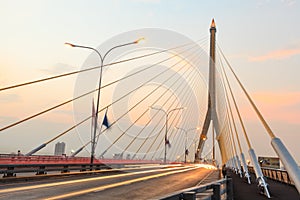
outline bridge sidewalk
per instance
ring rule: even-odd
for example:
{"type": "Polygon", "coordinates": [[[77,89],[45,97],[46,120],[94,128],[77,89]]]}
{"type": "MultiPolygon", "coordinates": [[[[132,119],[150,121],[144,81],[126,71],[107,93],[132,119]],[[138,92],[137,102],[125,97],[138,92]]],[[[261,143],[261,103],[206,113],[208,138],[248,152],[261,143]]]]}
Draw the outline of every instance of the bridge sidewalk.
{"type": "Polygon", "coordinates": [[[198,183],[197,186],[199,185],[203,185],[209,183],[217,181],[220,179],[221,179],[221,177],[220,170],[212,170],[211,172],[198,183]]]}
{"type": "MultiPolygon", "coordinates": [[[[261,200],[268,199],[266,196],[259,194],[255,180],[255,178],[254,174],[251,174],[251,180],[252,184],[250,185],[248,184],[244,178],[240,178],[239,175],[236,174],[232,172],[228,172],[228,175],[231,176],[233,181],[234,199],[241,200],[261,200]]],[[[300,197],[298,192],[294,186],[292,186],[278,182],[273,180],[267,179],[267,182],[269,185],[271,196],[271,200],[300,200],[300,197]]]]}

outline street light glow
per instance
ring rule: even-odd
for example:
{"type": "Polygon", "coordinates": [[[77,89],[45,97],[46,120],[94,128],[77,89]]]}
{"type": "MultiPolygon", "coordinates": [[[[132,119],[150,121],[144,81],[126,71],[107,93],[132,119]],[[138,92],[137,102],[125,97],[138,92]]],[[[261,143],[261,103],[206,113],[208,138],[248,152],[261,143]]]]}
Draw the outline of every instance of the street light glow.
{"type": "Polygon", "coordinates": [[[200,137],[204,142],[207,138],[206,136],[202,134],[200,137]]]}
{"type": "Polygon", "coordinates": [[[133,42],[136,43],[141,43],[145,41],[145,39],[146,38],[142,37],[133,42]]]}

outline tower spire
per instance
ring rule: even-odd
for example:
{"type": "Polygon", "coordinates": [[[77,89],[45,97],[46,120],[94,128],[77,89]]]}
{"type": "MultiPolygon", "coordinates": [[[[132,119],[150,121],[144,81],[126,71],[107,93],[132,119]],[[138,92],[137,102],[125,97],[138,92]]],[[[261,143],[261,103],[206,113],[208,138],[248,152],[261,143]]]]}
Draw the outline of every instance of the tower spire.
{"type": "MultiPolygon", "coordinates": [[[[216,35],[216,25],[214,20],[213,18],[211,23],[210,30],[210,37],[209,66],[209,81],[208,102],[208,106],[205,120],[202,129],[199,142],[197,151],[195,155],[195,162],[198,162],[199,160],[204,146],[205,140],[201,138],[206,138],[209,127],[211,123],[211,125],[213,132],[216,131],[215,132],[218,137],[219,131],[219,127],[216,109],[216,89],[215,60],[215,56],[216,48],[215,50],[216,43],[215,45],[216,35]]],[[[213,161],[215,158],[215,153],[213,150],[213,161]]],[[[222,160],[224,161],[226,160],[223,154],[222,156],[222,160]]]]}
{"type": "Polygon", "coordinates": [[[216,25],[213,17],[211,24],[210,28],[211,27],[212,28],[216,28],[216,25]]]}

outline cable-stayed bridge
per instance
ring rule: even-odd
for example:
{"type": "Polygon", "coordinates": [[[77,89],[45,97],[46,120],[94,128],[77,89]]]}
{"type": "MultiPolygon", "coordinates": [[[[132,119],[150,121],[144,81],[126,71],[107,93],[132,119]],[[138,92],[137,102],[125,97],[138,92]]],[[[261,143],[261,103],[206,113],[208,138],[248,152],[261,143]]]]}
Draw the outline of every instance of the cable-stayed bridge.
{"type": "MultiPolygon", "coordinates": [[[[38,175],[45,175],[50,167],[53,171],[57,171],[56,164],[64,167],[64,173],[77,168],[89,174],[93,171],[98,171],[104,168],[118,168],[126,166],[138,166],[139,170],[149,165],[159,171],[169,174],[184,173],[203,167],[202,163],[220,167],[224,164],[240,176],[246,178],[248,184],[255,184],[250,176],[250,170],[255,173],[257,182],[263,194],[270,198],[269,187],[252,144],[258,141],[251,141],[240,107],[236,90],[240,91],[244,99],[249,102],[249,107],[254,110],[270,138],[271,144],[296,188],[300,191],[300,174],[298,165],[281,140],[274,134],[236,74],[224,54],[220,46],[216,44],[216,24],[212,21],[209,39],[206,35],[195,42],[180,34],[171,31],[155,29],[144,29],[125,33],[111,39],[97,48],[74,44],[65,43],[78,51],[83,49],[92,51],[80,70],[0,88],[1,93],[25,89],[32,87],[43,86],[42,94],[54,96],[58,94],[47,94],[47,86],[53,82],[71,77],[76,76],[74,96],[55,104],[49,102],[46,107],[19,119],[2,125],[0,129],[2,140],[9,144],[10,148],[23,150],[15,154],[9,154],[9,150],[1,156],[1,164],[8,169],[1,172],[7,177],[15,176],[17,172],[25,172],[25,166],[38,167],[38,175]],[[73,106],[74,121],[71,127],[57,131],[45,126],[41,133],[27,133],[28,127],[34,121],[62,111],[64,106],[73,106]],[[61,140],[65,144],[58,144],[63,150],[58,152],[58,156],[52,156],[55,145],[61,140]],[[245,156],[249,158],[251,167],[249,172],[245,156]],[[197,163],[193,165],[176,166],[183,163],[197,163]],[[158,168],[162,163],[166,168],[158,168]],[[67,144],[67,153],[64,151],[67,144]]],[[[121,186],[115,183],[88,190],[84,193],[106,190],[104,189],[121,186]]],[[[80,191],[69,196],[57,195],[54,199],[66,198],[84,194],[80,191]]],[[[145,179],[151,179],[165,175],[149,175],[149,170],[140,174],[147,174],[145,179]]],[[[145,180],[140,177],[126,180],[124,184],[145,180]]],[[[138,169],[134,168],[133,176],[138,169]]],[[[133,170],[127,167],[126,171],[133,170]]],[[[43,188],[49,187],[46,183],[43,188]]],[[[27,190],[23,188],[16,191],[27,190]]]]}

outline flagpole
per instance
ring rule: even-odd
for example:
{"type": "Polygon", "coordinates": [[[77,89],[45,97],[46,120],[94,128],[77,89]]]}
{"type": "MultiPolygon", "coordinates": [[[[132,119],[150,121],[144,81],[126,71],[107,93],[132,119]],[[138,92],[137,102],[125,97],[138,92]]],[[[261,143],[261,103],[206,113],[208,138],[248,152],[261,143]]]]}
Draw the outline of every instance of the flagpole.
{"type": "Polygon", "coordinates": [[[92,137],[93,129],[94,127],[94,123],[96,123],[95,118],[95,111],[94,98],[92,100],[92,116],[91,131],[91,139],[92,137]]]}
{"type": "Polygon", "coordinates": [[[187,145],[187,136],[189,131],[196,130],[200,130],[200,129],[199,127],[187,129],[187,130],[183,128],[177,127],[175,127],[176,129],[181,130],[185,133],[185,137],[184,152],[184,163],[186,163],[186,158],[188,153],[186,152],[188,152],[187,145]]]}
{"type": "MultiPolygon", "coordinates": [[[[109,127],[107,120],[107,116],[106,118],[107,115],[108,107],[106,107],[106,110],[102,124],[101,123],[99,131],[101,132],[103,124],[104,124],[105,118],[106,120],[107,123],[105,125],[108,129],[109,127]]],[[[98,144],[98,139],[99,141],[100,134],[98,134],[97,139],[97,141],[95,142],[96,146],[98,144]]]]}
{"type": "Polygon", "coordinates": [[[167,112],[161,108],[149,107],[152,109],[159,110],[157,111],[162,111],[165,115],[165,128],[166,126],[165,130],[165,134],[164,138],[165,142],[164,151],[164,164],[166,164],[167,149],[167,145],[171,143],[169,142],[167,134],[168,132],[168,122],[169,114],[174,111],[177,110],[186,109],[186,107],[179,107],[172,109],[167,112]]]}
{"type": "Polygon", "coordinates": [[[91,149],[90,165],[91,169],[89,170],[92,170],[94,161],[95,148],[95,144],[97,128],[98,116],[99,112],[100,96],[100,91],[102,79],[102,74],[103,70],[104,60],[109,53],[113,50],[117,48],[118,48],[134,44],[138,44],[140,41],[144,39],[145,38],[141,38],[137,40],[132,42],[119,45],[115,46],[111,48],[105,53],[103,57],[102,56],[98,50],[94,48],[86,46],[72,44],[70,43],[66,43],[64,44],[71,47],[84,48],[89,49],[94,51],[95,52],[96,52],[99,57],[100,61],[100,69],[98,91],[97,103],[96,107],[95,118],[94,128],[91,143],[92,146],[91,149]]]}

